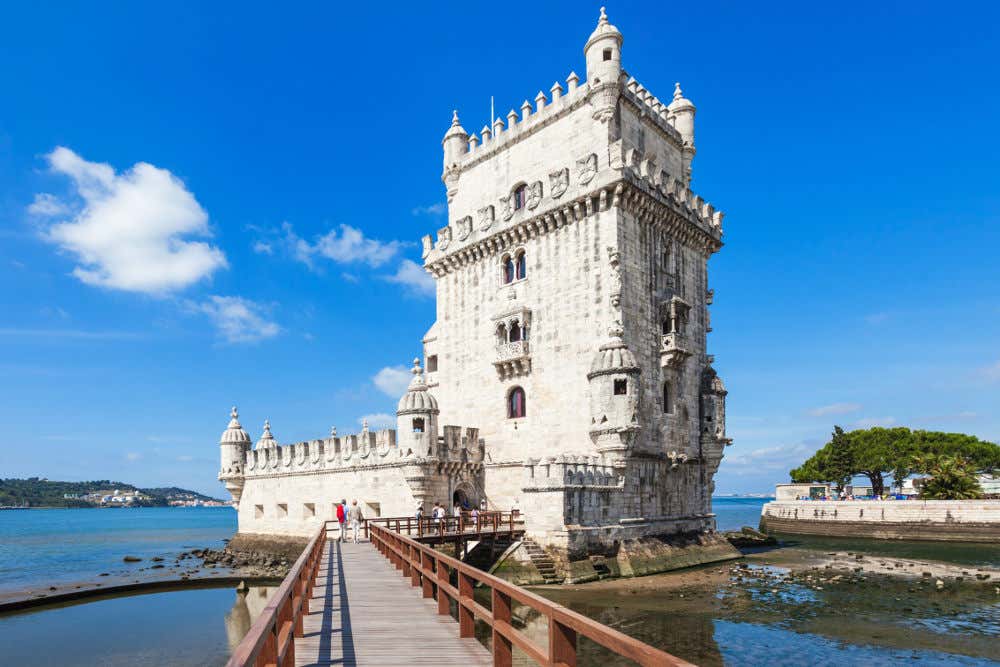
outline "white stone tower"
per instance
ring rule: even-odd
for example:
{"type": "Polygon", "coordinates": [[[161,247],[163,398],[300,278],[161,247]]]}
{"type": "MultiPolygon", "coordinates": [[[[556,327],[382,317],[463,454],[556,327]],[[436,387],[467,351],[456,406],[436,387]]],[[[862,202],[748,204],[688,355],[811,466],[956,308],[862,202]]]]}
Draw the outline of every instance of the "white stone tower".
{"type": "Polygon", "coordinates": [[[603,11],[584,47],[587,81],[573,73],[541,93],[470,137],[455,114],[442,142],[449,223],[423,241],[425,268],[437,279],[437,320],[424,339],[428,387],[436,396],[443,422],[478,425],[485,448],[485,494],[492,507],[504,509],[516,504],[525,512],[529,535],[574,557],[612,548],[622,540],[713,530],[710,492],[725,444],[724,390],[707,351],[709,316],[708,259],[722,247],[722,214],[690,190],[695,108],[676,87],[672,103],[665,105],[623,69],[623,36],[603,11]]]}

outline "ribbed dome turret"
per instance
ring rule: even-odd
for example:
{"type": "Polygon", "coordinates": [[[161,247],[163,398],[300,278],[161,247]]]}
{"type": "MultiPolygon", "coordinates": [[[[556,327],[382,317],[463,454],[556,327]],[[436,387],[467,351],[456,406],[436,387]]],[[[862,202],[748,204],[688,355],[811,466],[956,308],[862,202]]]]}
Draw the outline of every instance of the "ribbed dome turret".
{"type": "Polygon", "coordinates": [[[238,412],[235,406],[231,409],[231,419],[227,428],[222,434],[220,438],[220,444],[237,444],[250,445],[251,441],[249,436],[243,428],[238,420],[238,412]]]}
{"type": "Polygon", "coordinates": [[[419,359],[414,359],[414,365],[412,371],[414,376],[409,385],[407,392],[399,401],[397,415],[402,415],[412,413],[427,413],[438,414],[439,410],[437,400],[429,391],[424,378],[419,359]]]}
{"type": "Polygon", "coordinates": [[[616,40],[620,48],[623,40],[622,33],[613,25],[608,22],[608,20],[605,7],[601,7],[599,21],[595,29],[590,36],[585,46],[584,51],[586,52],[594,42],[610,37],[616,40]]]}
{"type": "Polygon", "coordinates": [[[443,141],[445,141],[454,136],[459,136],[464,140],[468,140],[468,134],[461,125],[458,116],[457,110],[453,110],[453,117],[451,125],[444,136],[443,141]]]}
{"type": "Polygon", "coordinates": [[[684,97],[679,82],[676,82],[672,101],[667,108],[669,112],[691,111],[695,111],[695,107],[692,102],[684,97]]]}
{"type": "Polygon", "coordinates": [[[258,450],[270,448],[276,448],[278,445],[271,432],[269,420],[265,420],[263,432],[255,447],[258,450]]]}
{"type": "Polygon", "coordinates": [[[620,324],[616,323],[609,330],[610,339],[599,347],[598,351],[595,355],[588,378],[592,378],[600,375],[639,372],[639,367],[634,356],[622,339],[623,330],[620,324]]]}

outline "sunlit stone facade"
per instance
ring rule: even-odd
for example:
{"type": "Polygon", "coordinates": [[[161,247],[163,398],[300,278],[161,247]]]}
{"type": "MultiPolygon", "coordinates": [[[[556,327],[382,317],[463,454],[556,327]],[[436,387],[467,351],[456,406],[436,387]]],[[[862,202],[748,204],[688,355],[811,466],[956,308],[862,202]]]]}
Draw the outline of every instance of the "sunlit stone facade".
{"type": "Polygon", "coordinates": [[[573,556],[606,549],[625,539],[714,529],[710,492],[725,446],[725,390],[706,347],[712,291],[708,284],[707,261],[722,245],[722,213],[691,191],[695,107],[676,86],[671,103],[665,105],[622,69],[622,36],[603,14],[585,46],[586,81],[574,74],[471,136],[456,115],[443,140],[448,225],[423,238],[423,264],[437,284],[436,320],[423,339],[424,363],[399,406],[397,429],[277,447],[264,438],[256,448],[235,452],[232,433],[223,437],[223,480],[239,502],[241,532],[305,532],[330,513],[335,499],[357,496],[383,515],[410,515],[418,503],[461,498],[497,509],[520,508],[530,537],[573,556]]]}

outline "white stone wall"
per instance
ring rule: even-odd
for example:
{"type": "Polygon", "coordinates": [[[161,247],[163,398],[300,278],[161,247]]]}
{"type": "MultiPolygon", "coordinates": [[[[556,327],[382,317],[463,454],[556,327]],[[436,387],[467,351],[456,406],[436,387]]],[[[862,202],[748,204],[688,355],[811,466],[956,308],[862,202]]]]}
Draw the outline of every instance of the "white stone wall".
{"type": "Polygon", "coordinates": [[[762,509],[762,515],[782,519],[795,519],[831,522],[859,522],[872,523],[895,522],[920,524],[929,523],[951,524],[956,523],[990,523],[1000,525],[1000,500],[958,501],[916,500],[895,501],[778,501],[766,503],[762,509]]]}

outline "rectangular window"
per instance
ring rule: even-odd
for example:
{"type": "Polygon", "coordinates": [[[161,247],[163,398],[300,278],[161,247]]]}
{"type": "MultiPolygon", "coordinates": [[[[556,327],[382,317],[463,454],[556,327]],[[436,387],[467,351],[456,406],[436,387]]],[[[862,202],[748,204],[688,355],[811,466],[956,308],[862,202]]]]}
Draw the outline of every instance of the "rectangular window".
{"type": "Polygon", "coordinates": [[[615,379],[613,387],[614,395],[627,395],[627,379],[615,379]]]}
{"type": "Polygon", "coordinates": [[[431,355],[427,357],[426,368],[427,372],[436,372],[438,369],[438,359],[437,355],[431,355]]]}
{"type": "Polygon", "coordinates": [[[283,503],[279,503],[276,507],[277,507],[277,514],[278,518],[286,518],[288,513],[288,508],[287,504],[283,503]]]}
{"type": "Polygon", "coordinates": [[[315,517],[315,503],[303,503],[303,518],[310,518],[315,517]]]}
{"type": "Polygon", "coordinates": [[[263,518],[264,514],[264,506],[262,505],[258,504],[254,506],[254,518],[259,519],[263,518]]]}

